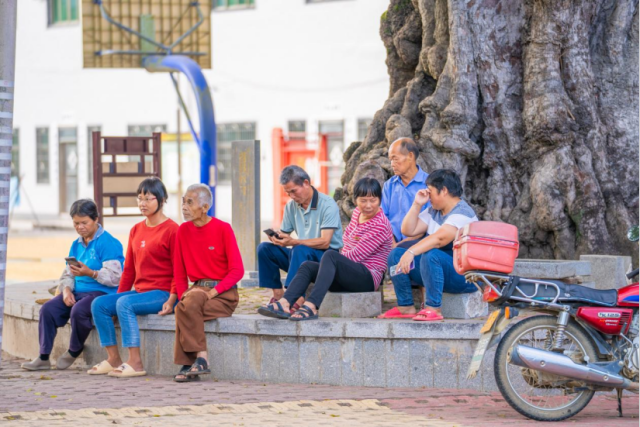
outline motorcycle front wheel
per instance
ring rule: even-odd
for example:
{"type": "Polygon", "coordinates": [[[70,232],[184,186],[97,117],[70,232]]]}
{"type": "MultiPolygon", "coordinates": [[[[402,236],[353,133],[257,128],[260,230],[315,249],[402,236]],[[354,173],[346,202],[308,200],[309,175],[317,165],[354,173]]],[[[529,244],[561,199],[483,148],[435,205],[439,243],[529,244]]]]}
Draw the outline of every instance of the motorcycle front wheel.
{"type": "MultiPolygon", "coordinates": [[[[529,418],[540,421],[558,421],[566,419],[580,412],[591,400],[595,392],[591,390],[580,390],[576,383],[564,378],[510,364],[510,355],[514,346],[518,344],[550,351],[557,328],[557,317],[543,315],[528,318],[518,323],[507,331],[498,346],[494,362],[495,379],[502,396],[516,411],[529,418]]],[[[564,354],[570,357],[575,363],[586,364],[585,355],[592,362],[597,361],[597,352],[591,340],[578,324],[570,321],[565,330],[562,347],[564,354]]]]}

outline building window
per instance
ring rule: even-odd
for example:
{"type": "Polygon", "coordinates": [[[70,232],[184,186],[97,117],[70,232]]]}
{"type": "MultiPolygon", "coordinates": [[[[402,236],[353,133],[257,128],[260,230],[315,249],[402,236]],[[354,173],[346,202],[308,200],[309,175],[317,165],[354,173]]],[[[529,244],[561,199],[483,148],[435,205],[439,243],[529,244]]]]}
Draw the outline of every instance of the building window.
{"type": "Polygon", "coordinates": [[[358,119],[358,141],[364,141],[365,138],[367,134],[369,127],[372,123],[372,119],[358,119]]]}
{"type": "Polygon", "coordinates": [[[78,0],[48,0],[48,5],[49,25],[52,25],[60,23],[78,21],[79,9],[78,0]]]}
{"type": "Polygon", "coordinates": [[[87,147],[88,159],[87,167],[88,175],[88,183],[91,184],[93,183],[93,132],[101,132],[101,126],[89,126],[87,129],[87,137],[88,143],[87,147]]]}
{"type": "Polygon", "coordinates": [[[19,140],[19,130],[14,128],[12,138],[12,145],[11,152],[12,156],[11,163],[11,177],[16,177],[20,178],[20,160],[19,153],[20,149],[19,140]]]}
{"type": "Polygon", "coordinates": [[[49,128],[36,128],[36,182],[39,184],[47,184],[50,182],[49,177],[49,128]]]}
{"type": "Polygon", "coordinates": [[[226,124],[217,124],[217,156],[218,182],[229,183],[231,180],[231,145],[233,141],[248,140],[256,140],[256,127],[255,123],[230,123],[226,124]]]}
{"type": "Polygon", "coordinates": [[[166,133],[167,125],[162,125],[157,124],[153,125],[128,125],[128,136],[152,136],[153,132],[166,133]]]}
{"type": "Polygon", "coordinates": [[[288,130],[289,136],[288,134],[289,139],[294,140],[304,140],[306,137],[306,121],[302,120],[297,120],[293,121],[288,121],[288,130]]]}
{"type": "Polygon", "coordinates": [[[213,0],[212,4],[214,10],[222,10],[243,9],[255,8],[255,0],[213,0]]]}

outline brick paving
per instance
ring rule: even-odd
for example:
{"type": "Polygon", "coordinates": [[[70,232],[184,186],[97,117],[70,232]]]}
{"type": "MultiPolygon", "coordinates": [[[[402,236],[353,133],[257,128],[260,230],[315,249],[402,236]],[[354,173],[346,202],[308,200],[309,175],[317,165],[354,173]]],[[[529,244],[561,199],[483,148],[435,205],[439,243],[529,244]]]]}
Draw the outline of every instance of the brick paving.
{"type": "MultiPolygon", "coordinates": [[[[116,424],[146,426],[192,425],[195,421],[203,425],[257,425],[290,426],[299,422],[309,426],[367,426],[371,427],[404,425],[437,427],[452,426],[531,426],[539,424],[528,420],[511,409],[499,394],[465,390],[435,389],[354,387],[294,384],[276,384],[246,381],[223,381],[209,380],[185,384],[173,383],[170,377],[154,376],[130,379],[119,379],[102,376],[90,376],[79,370],[30,372],[19,369],[20,361],[4,354],[0,373],[0,424],[27,426],[111,425],[116,424]]],[[[626,393],[623,401],[624,419],[617,418],[615,393],[598,393],[586,409],[576,416],[553,426],[590,426],[615,425],[619,427],[638,425],[638,396],[626,393]]]]}

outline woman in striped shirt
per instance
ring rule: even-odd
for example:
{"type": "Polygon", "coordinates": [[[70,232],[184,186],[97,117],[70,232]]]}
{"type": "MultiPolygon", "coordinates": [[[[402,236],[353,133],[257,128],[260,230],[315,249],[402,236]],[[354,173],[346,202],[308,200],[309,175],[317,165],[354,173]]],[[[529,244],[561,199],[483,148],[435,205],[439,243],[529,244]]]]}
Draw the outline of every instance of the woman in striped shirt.
{"type": "Polygon", "coordinates": [[[316,319],[318,310],[327,292],[372,292],[378,289],[382,281],[387,265],[387,259],[393,244],[393,235],[390,223],[380,208],[382,189],[378,181],[372,178],[361,178],[354,187],[354,196],[357,206],[353,213],[351,220],[344,232],[344,246],[341,253],[333,250],[326,251],[319,262],[307,261],[303,263],[289,286],[282,299],[259,309],[259,313],[268,317],[285,318],[296,321],[316,319]],[[302,307],[290,315],[290,306],[299,298],[304,296],[311,283],[315,283],[310,295],[302,307]]]}

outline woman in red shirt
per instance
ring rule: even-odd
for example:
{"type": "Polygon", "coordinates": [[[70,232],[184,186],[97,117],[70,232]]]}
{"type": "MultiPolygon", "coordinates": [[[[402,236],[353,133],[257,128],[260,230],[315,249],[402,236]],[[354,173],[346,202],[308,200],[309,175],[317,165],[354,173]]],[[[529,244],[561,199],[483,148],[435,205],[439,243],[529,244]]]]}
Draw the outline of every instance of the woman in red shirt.
{"type": "Polygon", "coordinates": [[[163,183],[157,177],[142,180],[137,192],[137,200],[139,208],[145,220],[135,225],[130,232],[123,273],[119,284],[118,293],[95,299],[92,304],[92,313],[102,348],[106,347],[108,358],[90,369],[88,373],[92,375],[106,374],[117,377],[132,377],[146,375],[140,355],[140,334],[136,316],[156,313],[161,315],[170,314],[179,297],[173,278],[173,258],[175,241],[178,225],[162,213],[162,209],[167,200],[167,192],[163,183]],[[121,327],[122,339],[122,346],[129,349],[129,360],[123,364],[118,351],[113,316],[117,316],[121,327]]]}

